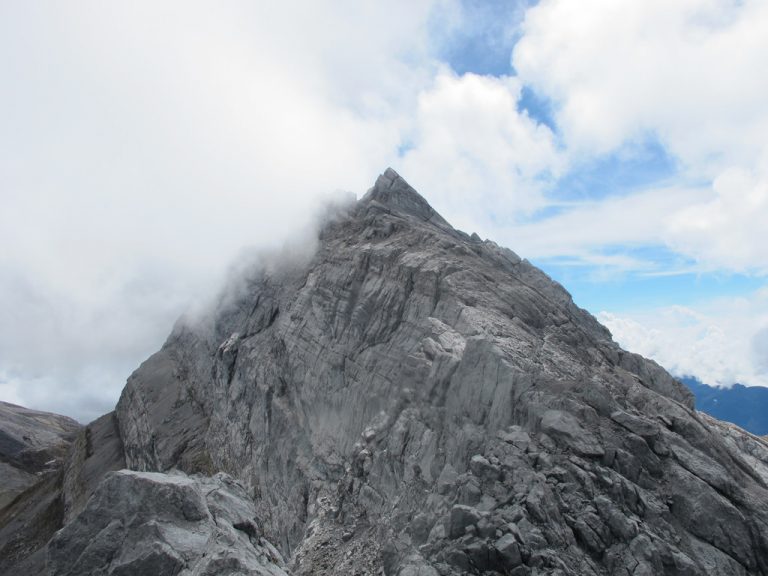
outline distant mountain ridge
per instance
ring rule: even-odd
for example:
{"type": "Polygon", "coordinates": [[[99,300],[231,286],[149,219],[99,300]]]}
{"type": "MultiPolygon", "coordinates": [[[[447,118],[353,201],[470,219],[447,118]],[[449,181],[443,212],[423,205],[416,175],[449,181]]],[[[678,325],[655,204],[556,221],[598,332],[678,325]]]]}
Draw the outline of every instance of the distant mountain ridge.
{"type": "Polygon", "coordinates": [[[682,378],[681,380],[694,393],[697,409],[718,419],[733,423],[754,434],[761,436],[768,435],[768,388],[735,384],[729,388],[722,388],[705,385],[695,378],[682,378]]]}

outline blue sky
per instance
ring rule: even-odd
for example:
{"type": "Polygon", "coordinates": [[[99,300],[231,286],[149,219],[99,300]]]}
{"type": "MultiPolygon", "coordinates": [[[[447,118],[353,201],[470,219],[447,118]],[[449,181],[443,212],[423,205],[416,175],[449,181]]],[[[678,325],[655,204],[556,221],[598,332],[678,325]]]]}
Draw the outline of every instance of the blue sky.
{"type": "Polygon", "coordinates": [[[130,370],[160,346],[176,317],[211,298],[245,250],[276,248],[289,239],[310,239],[319,206],[339,192],[362,195],[384,168],[392,165],[456,227],[498,241],[540,266],[612,330],[619,344],[653,358],[678,375],[691,375],[709,384],[768,385],[768,250],[768,78],[763,72],[768,45],[768,4],[761,1],[549,0],[521,2],[451,0],[363,3],[325,0],[272,4],[243,1],[108,4],[89,0],[64,8],[54,0],[0,4],[0,171],[3,175],[0,243],[13,248],[0,253],[0,398],[88,419],[112,408],[130,370]]]}

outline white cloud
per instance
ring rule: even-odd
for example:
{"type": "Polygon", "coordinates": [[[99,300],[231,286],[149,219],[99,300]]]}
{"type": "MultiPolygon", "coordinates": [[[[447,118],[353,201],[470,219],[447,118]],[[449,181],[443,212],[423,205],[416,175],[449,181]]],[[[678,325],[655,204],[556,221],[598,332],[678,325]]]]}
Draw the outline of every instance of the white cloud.
{"type": "Polygon", "coordinates": [[[17,386],[14,382],[9,382],[0,376],[0,398],[3,401],[18,405],[22,404],[21,396],[18,393],[17,386]]]}
{"type": "Polygon", "coordinates": [[[572,161],[617,150],[629,142],[655,137],[680,164],[680,181],[714,182],[712,191],[671,216],[668,229],[658,237],[674,249],[700,261],[703,265],[744,271],[768,269],[765,253],[761,248],[768,241],[767,222],[768,142],[768,76],[764,72],[764,57],[768,50],[768,4],[760,0],[685,0],[671,3],[661,0],[639,0],[630,2],[545,0],[527,12],[523,37],[514,49],[513,62],[521,80],[554,101],[556,122],[572,161]]]}
{"type": "Polygon", "coordinates": [[[575,263],[593,265],[608,265],[627,270],[653,270],[655,263],[632,258],[623,254],[608,261],[603,248],[619,246],[623,249],[653,245],[661,245],[668,226],[665,215],[674,214],[688,206],[702,196],[702,190],[694,188],[668,187],[648,190],[622,197],[610,197],[600,201],[584,202],[565,207],[560,214],[538,221],[514,226],[503,232],[509,242],[514,242],[515,249],[530,258],[571,258],[575,263]]]}
{"type": "Polygon", "coordinates": [[[600,313],[597,318],[610,329],[615,339],[622,347],[654,359],[677,376],[692,376],[709,385],[730,386],[735,383],[768,386],[768,348],[765,335],[768,330],[768,291],[762,290],[744,297],[716,299],[689,306],[674,306],[632,313],[600,313]]]}
{"type": "MultiPolygon", "coordinates": [[[[725,163],[755,161],[765,145],[763,136],[768,116],[765,105],[768,80],[761,72],[768,43],[768,5],[758,0],[684,0],[672,3],[661,0],[639,0],[618,3],[610,0],[588,0],[577,3],[561,0],[545,0],[527,12],[523,37],[514,50],[513,63],[522,80],[551,97],[558,103],[557,122],[571,147],[607,151],[617,148],[627,139],[642,138],[647,131],[654,131],[677,157],[700,168],[702,163],[718,159],[725,163]]],[[[713,170],[723,167],[715,161],[713,170]]]]}
{"type": "Polygon", "coordinates": [[[435,80],[434,85],[420,93],[412,137],[412,148],[399,163],[410,182],[432,200],[436,208],[457,227],[472,230],[478,225],[488,230],[498,229],[500,225],[488,220],[494,214],[501,219],[518,217],[545,205],[543,186],[562,170],[563,160],[549,128],[532,120],[527,114],[517,111],[522,86],[517,79],[508,77],[495,78],[467,74],[460,77],[448,71],[442,71],[435,80]]]}
{"type": "Polygon", "coordinates": [[[674,213],[669,219],[664,236],[673,248],[719,268],[743,271],[754,270],[761,273],[768,273],[768,252],[765,248],[768,243],[768,169],[757,174],[742,169],[734,168],[721,173],[715,180],[712,187],[717,196],[708,202],[692,204],[674,213]]]}

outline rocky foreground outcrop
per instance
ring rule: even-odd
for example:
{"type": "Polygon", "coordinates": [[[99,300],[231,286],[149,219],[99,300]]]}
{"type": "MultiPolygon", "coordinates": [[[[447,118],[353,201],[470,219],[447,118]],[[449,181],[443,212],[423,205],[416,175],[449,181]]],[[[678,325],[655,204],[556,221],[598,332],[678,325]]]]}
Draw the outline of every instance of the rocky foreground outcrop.
{"type": "MultiPolygon", "coordinates": [[[[221,471],[238,480],[252,503],[252,521],[265,541],[275,543],[292,574],[379,574],[409,576],[464,574],[643,575],[768,574],[768,445],[761,439],[695,412],[690,392],[655,363],[618,348],[605,328],[572,301],[565,289],[509,250],[454,229],[393,171],[387,170],[363,199],[338,213],[322,227],[316,253],[304,259],[271,259],[224,295],[208,317],[179,321],[164,346],[130,377],[112,419],[113,432],[71,460],[62,490],[69,523],[49,546],[49,566],[78,566],[72,543],[87,537],[75,528],[96,515],[101,523],[126,522],[118,489],[110,506],[101,490],[122,475],[112,475],[97,489],[103,468],[123,464],[136,471],[192,474],[195,486],[221,471]]],[[[169,539],[152,540],[142,528],[142,550],[175,548],[169,539]]],[[[104,566],[70,573],[109,573],[104,566]]],[[[241,534],[233,548],[247,545],[241,534]]],[[[197,565],[186,559],[181,571],[197,565]]]]}
{"type": "Polygon", "coordinates": [[[166,474],[123,470],[109,473],[90,499],[82,512],[56,535],[48,546],[48,573],[52,576],[74,576],[82,574],[102,574],[106,576],[150,575],[209,576],[221,575],[286,576],[281,567],[284,563],[278,551],[260,535],[262,530],[254,521],[254,506],[240,485],[222,473],[210,478],[191,478],[180,473],[166,474]]]}

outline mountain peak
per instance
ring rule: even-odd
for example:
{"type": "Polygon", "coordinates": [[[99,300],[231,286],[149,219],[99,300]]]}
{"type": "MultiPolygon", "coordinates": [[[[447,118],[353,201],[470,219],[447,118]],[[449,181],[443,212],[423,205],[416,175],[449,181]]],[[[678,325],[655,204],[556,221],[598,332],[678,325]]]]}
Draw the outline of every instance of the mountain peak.
{"type": "Polygon", "coordinates": [[[423,220],[432,222],[444,226],[451,227],[413,187],[392,168],[388,167],[383,174],[379,175],[374,185],[363,198],[364,203],[374,201],[395,211],[411,215],[423,220]]]}
{"type": "MultiPolygon", "coordinates": [[[[150,573],[219,574],[225,567],[262,576],[305,576],[373,574],[407,575],[556,574],[564,576],[623,574],[768,576],[768,443],[694,411],[691,393],[655,363],[620,349],[592,316],[575,305],[564,289],[535,267],[492,243],[455,231],[391,168],[355,207],[328,224],[311,259],[291,268],[279,266],[250,282],[229,288],[234,297],[198,324],[189,320],[130,376],[115,411],[80,431],[63,466],[0,508],[0,574],[44,573],[53,576],[87,573],[134,576],[150,573]],[[199,535],[221,546],[190,549],[199,535]],[[118,466],[140,472],[107,474],[118,466]]],[[[7,485],[3,457],[3,415],[0,410],[0,488],[7,485]]]]}

